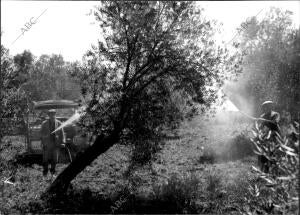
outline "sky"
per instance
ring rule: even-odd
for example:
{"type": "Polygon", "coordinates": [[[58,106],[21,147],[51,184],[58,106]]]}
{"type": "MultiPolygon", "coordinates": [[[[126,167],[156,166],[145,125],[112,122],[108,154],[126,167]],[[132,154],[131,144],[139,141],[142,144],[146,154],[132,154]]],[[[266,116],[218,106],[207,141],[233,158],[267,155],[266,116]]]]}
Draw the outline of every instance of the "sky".
{"type": "MultiPolygon", "coordinates": [[[[92,16],[87,16],[88,12],[99,2],[93,1],[1,1],[1,29],[4,33],[1,37],[1,42],[5,47],[9,49],[11,56],[20,53],[27,49],[31,51],[35,56],[39,56],[43,54],[61,54],[65,60],[70,61],[81,60],[83,55],[101,36],[99,28],[92,16]],[[25,25],[30,22],[33,24],[26,27],[25,25]]],[[[196,3],[205,9],[204,13],[207,18],[214,19],[223,24],[221,37],[216,38],[226,42],[230,41],[236,33],[236,28],[249,17],[257,15],[259,20],[269,8],[273,6],[292,11],[293,15],[294,26],[299,27],[300,13],[300,1],[248,1],[212,2],[202,1],[196,3]]]]}

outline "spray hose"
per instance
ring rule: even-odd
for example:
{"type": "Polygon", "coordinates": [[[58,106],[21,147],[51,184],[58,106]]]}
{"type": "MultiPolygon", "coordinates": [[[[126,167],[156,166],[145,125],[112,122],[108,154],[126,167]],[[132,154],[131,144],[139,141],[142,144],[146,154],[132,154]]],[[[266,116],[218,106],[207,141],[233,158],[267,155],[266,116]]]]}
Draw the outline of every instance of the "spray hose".
{"type": "Polygon", "coordinates": [[[272,121],[273,120],[268,120],[260,117],[258,118],[251,116],[245,113],[244,112],[239,110],[240,114],[241,113],[248,118],[254,120],[259,121],[263,121],[271,123],[275,125],[276,125],[278,124],[272,121]]]}

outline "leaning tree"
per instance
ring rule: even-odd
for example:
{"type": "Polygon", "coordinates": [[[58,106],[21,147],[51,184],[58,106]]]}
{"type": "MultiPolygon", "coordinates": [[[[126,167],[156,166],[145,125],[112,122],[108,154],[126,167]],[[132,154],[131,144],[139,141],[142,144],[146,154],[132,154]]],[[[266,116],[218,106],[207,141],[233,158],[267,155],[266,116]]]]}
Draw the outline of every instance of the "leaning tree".
{"type": "Polygon", "coordinates": [[[151,142],[158,142],[163,130],[182,119],[181,110],[174,105],[174,95],[184,98],[186,104],[194,107],[197,104],[207,108],[215,100],[217,87],[221,85],[228,74],[235,74],[241,71],[239,67],[241,58],[229,56],[228,51],[216,45],[213,36],[216,31],[215,23],[205,19],[202,15],[202,10],[197,8],[194,2],[123,2],[110,1],[101,2],[101,6],[95,8],[94,15],[99,24],[103,34],[103,39],[98,41],[98,45],[89,50],[85,56],[83,64],[72,73],[80,80],[83,94],[88,104],[86,118],[83,119],[87,127],[91,128],[97,137],[92,145],[81,154],[76,157],[71,164],[62,171],[48,189],[48,193],[64,192],[73,179],[99,156],[115,144],[123,142],[132,142],[136,144],[149,143],[146,147],[151,147],[151,142]]]}

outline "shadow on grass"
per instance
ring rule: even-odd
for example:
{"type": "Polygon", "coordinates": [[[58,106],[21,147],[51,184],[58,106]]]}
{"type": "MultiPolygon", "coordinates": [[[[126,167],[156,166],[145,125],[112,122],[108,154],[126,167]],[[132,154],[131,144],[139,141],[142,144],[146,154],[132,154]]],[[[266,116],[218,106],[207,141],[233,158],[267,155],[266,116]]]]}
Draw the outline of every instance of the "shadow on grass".
{"type": "Polygon", "coordinates": [[[106,195],[97,193],[87,189],[69,189],[66,195],[48,196],[41,200],[37,200],[28,204],[21,204],[17,210],[22,213],[57,214],[113,214],[111,213],[119,214],[191,214],[208,213],[219,214],[236,212],[243,207],[243,197],[247,188],[244,184],[236,187],[237,191],[231,188],[226,192],[227,188],[223,185],[221,176],[217,174],[206,175],[204,184],[195,174],[181,176],[174,174],[169,178],[167,182],[159,185],[152,184],[152,192],[146,194],[135,194],[131,192],[129,187],[123,185],[121,189],[117,189],[112,193],[106,195]],[[233,206],[233,201],[239,205],[233,206]],[[237,198],[233,200],[231,196],[237,198]],[[236,193],[243,193],[238,195],[236,193]]]}
{"type": "Polygon", "coordinates": [[[88,189],[84,189],[76,190],[71,189],[65,194],[53,196],[48,196],[43,199],[31,202],[27,205],[20,205],[18,209],[23,213],[27,213],[60,214],[65,213],[69,214],[80,213],[89,213],[87,214],[96,213],[110,213],[110,206],[112,203],[112,201],[104,196],[103,195],[92,192],[88,189]]]}
{"type": "Polygon", "coordinates": [[[21,205],[16,209],[22,213],[37,213],[58,214],[65,213],[70,214],[79,213],[96,214],[103,213],[107,214],[118,213],[118,214],[141,213],[152,214],[197,213],[196,201],[197,197],[199,181],[195,176],[183,177],[175,175],[170,178],[166,184],[158,185],[152,185],[152,192],[146,195],[142,194],[134,194],[128,186],[124,185],[119,189],[117,189],[112,193],[106,195],[97,193],[87,189],[78,189],[70,188],[66,194],[58,194],[55,196],[47,196],[43,199],[21,205]]]}
{"type": "MultiPolygon", "coordinates": [[[[102,194],[98,194],[87,189],[83,189],[81,190],[69,190],[66,195],[55,196],[48,197],[42,200],[38,200],[34,202],[31,202],[27,205],[24,204],[19,206],[17,210],[23,213],[56,214],[73,214],[77,213],[82,214],[110,214],[115,213],[119,214],[138,213],[153,214],[172,213],[182,213],[182,205],[173,201],[175,199],[159,199],[140,196],[136,196],[132,194],[126,195],[123,193],[119,193],[112,198],[102,194]]],[[[193,211],[186,208],[187,212],[193,213],[193,211]]],[[[194,213],[198,213],[195,209],[194,213]]]]}

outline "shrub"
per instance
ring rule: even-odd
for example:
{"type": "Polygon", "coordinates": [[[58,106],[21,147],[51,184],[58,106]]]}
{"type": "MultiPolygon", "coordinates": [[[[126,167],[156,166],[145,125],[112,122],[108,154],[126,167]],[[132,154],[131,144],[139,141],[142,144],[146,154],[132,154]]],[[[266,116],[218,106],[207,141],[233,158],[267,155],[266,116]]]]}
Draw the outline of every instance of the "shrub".
{"type": "Polygon", "coordinates": [[[127,177],[131,175],[136,169],[147,166],[151,168],[152,162],[152,161],[156,159],[159,151],[161,150],[164,143],[165,142],[161,139],[159,138],[155,139],[156,138],[149,140],[136,141],[134,145],[133,144],[128,168],[126,172],[125,173],[125,177],[127,177]]]}
{"type": "Polygon", "coordinates": [[[293,148],[289,147],[299,144],[299,136],[297,140],[284,137],[276,132],[271,132],[267,135],[264,135],[262,130],[257,126],[253,129],[254,137],[252,141],[256,149],[255,153],[261,156],[265,156],[267,167],[264,172],[259,169],[252,167],[256,174],[260,178],[259,182],[253,184],[250,188],[252,198],[248,198],[249,204],[249,210],[252,211],[266,213],[295,213],[300,208],[297,208],[298,195],[297,190],[299,190],[298,184],[299,174],[299,159],[298,155],[293,148]]]}
{"type": "Polygon", "coordinates": [[[216,198],[217,197],[219,193],[221,188],[222,188],[222,180],[221,176],[216,173],[212,174],[209,174],[207,177],[207,185],[206,190],[208,193],[208,198],[212,200],[216,198]]]}
{"type": "Polygon", "coordinates": [[[153,143],[155,142],[144,140],[146,141],[140,142],[140,143],[135,145],[131,156],[131,161],[133,164],[142,166],[150,162],[155,158],[156,152],[160,149],[159,144],[153,143]]]}
{"type": "Polygon", "coordinates": [[[222,153],[221,158],[223,160],[234,160],[241,159],[245,157],[254,155],[253,150],[253,145],[246,131],[243,131],[234,138],[229,144],[229,145],[226,150],[222,153]]]}
{"type": "Polygon", "coordinates": [[[247,172],[240,172],[237,176],[233,183],[227,184],[225,188],[226,190],[226,197],[225,195],[226,200],[224,204],[224,208],[225,212],[230,211],[238,211],[240,215],[241,214],[245,213],[247,210],[247,199],[251,198],[251,195],[249,187],[253,184],[254,184],[257,179],[257,178],[254,174],[247,172]]]}
{"type": "Polygon", "coordinates": [[[159,213],[197,213],[196,206],[196,201],[198,196],[199,184],[200,182],[198,178],[193,174],[182,177],[175,174],[173,174],[167,181],[164,185],[153,185],[152,190],[153,188],[153,197],[154,203],[159,213]]]}
{"type": "Polygon", "coordinates": [[[210,146],[206,146],[208,147],[204,147],[202,155],[199,157],[198,162],[201,163],[209,163],[211,164],[215,162],[217,158],[217,155],[213,148],[210,146]]]}
{"type": "Polygon", "coordinates": [[[214,148],[210,146],[204,147],[203,154],[199,157],[198,162],[201,163],[210,163],[210,164],[218,162],[228,161],[232,161],[245,158],[245,157],[254,155],[253,150],[254,148],[249,136],[246,130],[245,130],[233,138],[230,142],[226,143],[225,148],[221,147],[222,148],[214,149],[214,148]]]}
{"type": "Polygon", "coordinates": [[[225,203],[227,198],[225,188],[223,184],[222,183],[222,177],[219,173],[215,172],[213,173],[209,172],[209,173],[205,178],[205,186],[203,186],[203,189],[200,196],[197,206],[198,212],[203,213],[218,213],[218,214],[222,213],[225,207],[225,203]]]}
{"type": "Polygon", "coordinates": [[[28,204],[22,204],[17,208],[23,213],[49,213],[53,214],[62,213],[72,214],[73,213],[110,213],[110,206],[112,205],[112,201],[108,198],[100,194],[91,191],[85,188],[86,189],[70,189],[66,194],[56,195],[49,195],[44,198],[40,200],[32,201],[28,204]]]}

